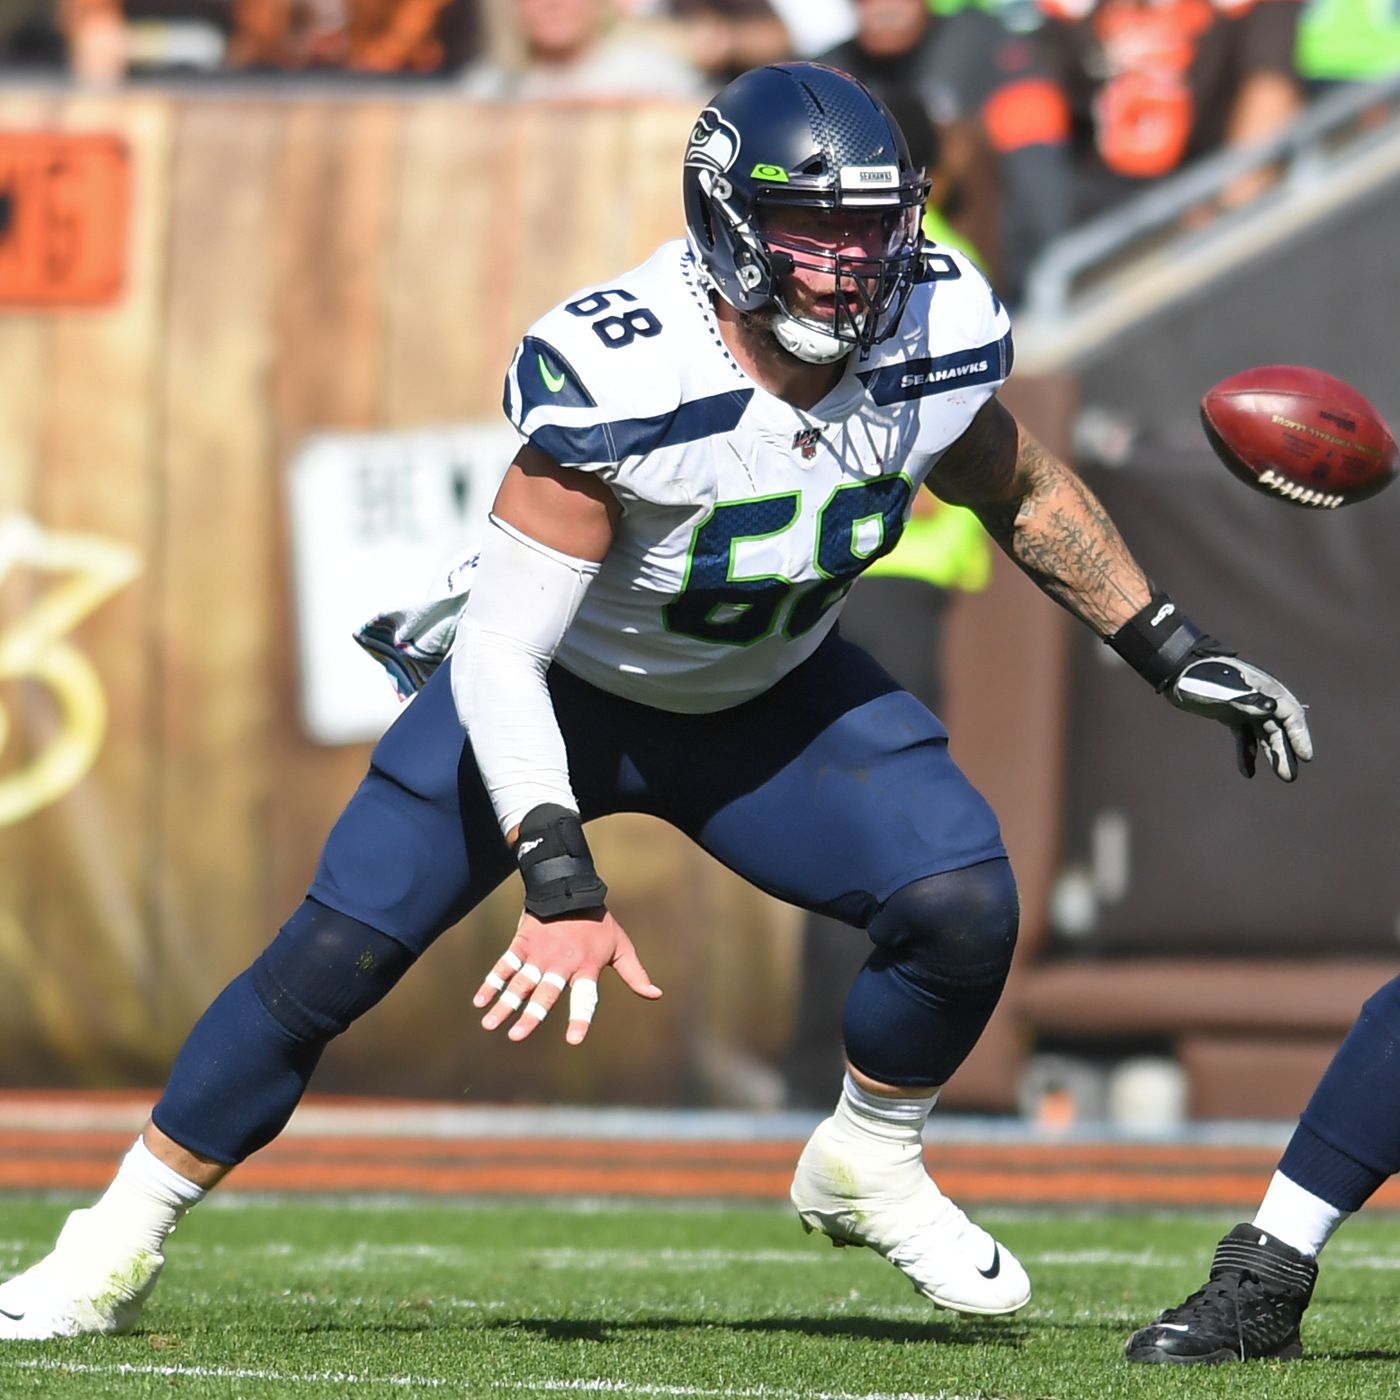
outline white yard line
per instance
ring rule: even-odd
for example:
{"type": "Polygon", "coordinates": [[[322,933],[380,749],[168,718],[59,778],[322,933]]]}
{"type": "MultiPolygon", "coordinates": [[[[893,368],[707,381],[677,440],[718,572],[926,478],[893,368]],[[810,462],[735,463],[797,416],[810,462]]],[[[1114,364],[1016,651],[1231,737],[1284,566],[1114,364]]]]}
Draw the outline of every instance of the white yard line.
{"type": "MultiPolygon", "coordinates": [[[[359,1243],[348,1249],[295,1251],[286,1243],[262,1242],[247,1246],[191,1242],[182,1247],[181,1257],[194,1276],[203,1267],[225,1269],[230,1258],[294,1258],[298,1269],[328,1273],[361,1272],[371,1262],[382,1269],[396,1262],[406,1266],[422,1263],[463,1269],[476,1260],[508,1254],[515,1263],[553,1271],[594,1271],[704,1273],[735,1266],[828,1266],[833,1256],[819,1249],[728,1249],[529,1247],[512,1250],[504,1246],[359,1243]]],[[[1196,1256],[1150,1249],[1137,1251],[1106,1248],[1021,1252],[1022,1263],[1031,1268],[1084,1267],[1176,1268],[1191,1265],[1196,1256]]],[[[1400,1270],[1400,1255],[1334,1251],[1331,1255],[1337,1266],[1381,1270],[1400,1270]]],[[[0,1265],[19,1264],[30,1247],[0,1240],[0,1265]]]]}
{"type": "Polygon", "coordinates": [[[500,1388],[533,1392],[607,1394],[714,1398],[718,1400],[974,1400],[974,1397],[960,1397],[944,1392],[852,1392],[797,1390],[762,1386],[743,1388],[730,1387],[716,1388],[646,1384],[599,1378],[562,1381],[503,1383],[500,1388]]]}
{"type": "Polygon", "coordinates": [[[748,1250],[659,1248],[655,1249],[548,1246],[513,1248],[504,1244],[496,1246],[359,1243],[348,1249],[296,1250],[282,1242],[261,1242],[246,1246],[224,1243],[205,1246],[196,1241],[182,1246],[180,1257],[192,1267],[203,1265],[226,1267],[228,1259],[269,1258],[294,1260],[298,1268],[324,1270],[362,1269],[368,1262],[383,1266],[394,1261],[420,1262],[461,1267],[475,1260],[507,1256],[516,1263],[554,1270],[611,1268],[621,1270],[711,1270],[736,1264],[789,1266],[830,1263],[831,1253],[816,1248],[791,1250],[769,1248],[748,1250]]]}
{"type": "MultiPolygon", "coordinates": [[[[711,1388],[687,1385],[667,1385],[600,1377],[486,1382],[484,1390],[509,1393],[571,1393],[693,1398],[697,1400],[974,1400],[941,1392],[859,1392],[799,1390],[761,1386],[711,1388]]],[[[301,1373],[270,1369],[120,1363],[107,1365],[43,1359],[19,1361],[16,1370],[109,1376],[152,1376],[194,1379],[214,1379],[277,1384],[328,1384],[344,1386],[378,1385],[406,1389],[463,1389],[463,1381],[413,1375],[377,1376],[337,1371],[301,1373]]]]}
{"type": "Polygon", "coordinates": [[[439,1378],[406,1375],[396,1376],[372,1376],[349,1372],[331,1371],[300,1373],[271,1369],[144,1363],[117,1363],[105,1365],[64,1361],[56,1358],[20,1361],[16,1366],[16,1370],[102,1376],[139,1376],[246,1381],[279,1384],[379,1385],[403,1388],[443,1389],[459,1384],[439,1378]]]}

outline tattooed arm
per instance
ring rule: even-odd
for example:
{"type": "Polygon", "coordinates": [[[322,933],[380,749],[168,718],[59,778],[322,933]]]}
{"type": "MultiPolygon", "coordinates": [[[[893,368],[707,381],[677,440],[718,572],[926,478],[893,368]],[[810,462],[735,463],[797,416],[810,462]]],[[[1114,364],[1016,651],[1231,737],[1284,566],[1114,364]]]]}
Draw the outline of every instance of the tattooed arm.
{"type": "Polygon", "coordinates": [[[942,499],[971,507],[1000,546],[1045,592],[1094,629],[1112,649],[1178,708],[1222,722],[1235,734],[1238,765],[1246,778],[1253,775],[1261,746],[1275,775],[1290,783],[1313,752],[1304,709],[1294,694],[1268,673],[1226,651],[1185,617],[1165,593],[1153,590],[1097,498],[1070,469],[1042,447],[995,398],[981,409],[968,428],[935,465],[928,484],[942,499]]]}
{"type": "Polygon", "coordinates": [[[1098,499],[1078,476],[1039,443],[996,399],[991,399],[936,464],[927,484],[942,500],[971,507],[1000,547],[1049,595],[1105,638],[1113,633],[1148,603],[1150,585],[1098,499]]]}

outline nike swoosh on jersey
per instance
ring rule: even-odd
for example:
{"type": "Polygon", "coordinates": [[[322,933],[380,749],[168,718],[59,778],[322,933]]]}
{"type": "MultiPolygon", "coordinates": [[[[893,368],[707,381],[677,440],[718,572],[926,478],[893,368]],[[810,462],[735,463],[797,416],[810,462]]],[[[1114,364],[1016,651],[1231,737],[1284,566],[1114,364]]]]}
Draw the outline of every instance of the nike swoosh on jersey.
{"type": "Polygon", "coordinates": [[[993,1280],[999,1276],[1001,1264],[999,1245],[994,1242],[993,1258],[990,1265],[987,1269],[977,1268],[978,1273],[987,1280],[993,1280]]]}
{"type": "Polygon", "coordinates": [[[564,386],[566,382],[566,377],[563,373],[556,375],[551,372],[542,354],[537,354],[537,361],[543,381],[552,394],[557,394],[564,386]]]}

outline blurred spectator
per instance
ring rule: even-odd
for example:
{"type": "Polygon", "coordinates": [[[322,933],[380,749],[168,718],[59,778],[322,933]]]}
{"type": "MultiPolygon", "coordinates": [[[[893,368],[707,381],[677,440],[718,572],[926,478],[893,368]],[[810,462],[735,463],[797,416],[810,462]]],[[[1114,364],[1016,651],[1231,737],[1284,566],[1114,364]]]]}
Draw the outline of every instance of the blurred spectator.
{"type": "Polygon", "coordinates": [[[770,0],[774,11],[783,21],[789,32],[793,53],[809,59],[850,38],[856,28],[853,0],[770,0]]]}
{"type": "Polygon", "coordinates": [[[67,63],[67,44],[58,16],[56,0],[0,0],[0,66],[7,70],[51,71],[63,69],[67,63]]]}
{"type": "Polygon", "coordinates": [[[938,129],[950,177],[960,196],[959,222],[988,256],[990,277],[1005,300],[1014,304],[1019,298],[1027,266],[1042,247],[1067,225],[1069,188],[1064,144],[1069,131],[1065,99],[1044,71],[1033,40],[1011,32],[981,8],[969,8],[944,16],[932,13],[924,0],[856,0],[857,32],[853,39],[829,51],[823,60],[854,74],[883,96],[901,88],[918,94],[938,129]]]}
{"type": "Polygon", "coordinates": [[[128,0],[113,9],[119,12],[125,69],[132,76],[207,73],[221,70],[226,59],[233,7],[225,0],[128,0]]]}
{"type": "Polygon", "coordinates": [[[958,218],[962,201],[961,194],[944,157],[938,134],[922,102],[916,94],[902,89],[894,89],[884,93],[884,100],[906,138],[913,163],[923,169],[930,182],[930,191],[922,222],[922,230],[926,238],[945,246],[952,246],[965,253],[986,273],[988,265],[986,255],[969,232],[961,226],[958,218]]]}
{"type": "Polygon", "coordinates": [[[291,71],[339,71],[363,74],[426,75],[459,68],[473,54],[476,0],[233,0],[234,31],[229,44],[228,65],[237,69],[291,71]]]}
{"type": "Polygon", "coordinates": [[[1343,82],[1368,82],[1381,80],[1400,73],[1400,5],[1391,0],[1306,0],[1300,22],[1296,60],[1299,74],[1308,84],[1319,85],[1343,82]]]}
{"type": "Polygon", "coordinates": [[[83,84],[105,86],[118,82],[127,72],[127,45],[124,14],[120,0],[61,0],[58,9],[67,46],[68,67],[73,77],[83,84]]]}
{"type": "Polygon", "coordinates": [[[219,72],[225,62],[233,16],[229,0],[63,0],[62,7],[70,73],[84,85],[109,86],[131,76],[163,76],[219,72]]]}
{"type": "Polygon", "coordinates": [[[114,82],[124,76],[162,76],[242,70],[288,72],[301,71],[420,75],[462,65],[471,55],[476,0],[67,0],[66,13],[72,72],[88,83],[114,82]]]}
{"type": "MultiPolygon", "coordinates": [[[[1040,0],[1048,19],[1040,34],[1049,61],[1071,100],[1077,219],[1092,217],[1195,158],[1225,147],[1248,145],[1285,127],[1302,107],[1303,95],[1293,58],[1300,8],[1296,0],[1040,0]]],[[[1251,199],[1271,178],[1262,172],[1232,185],[1220,202],[1228,206],[1251,199]]]]}
{"type": "Polygon", "coordinates": [[[477,99],[543,99],[630,96],[697,96],[713,85],[698,62],[687,56],[671,23],[622,15],[615,0],[504,0],[487,8],[486,57],[463,76],[463,91],[477,99]]]}
{"type": "Polygon", "coordinates": [[[619,12],[626,18],[649,21],[655,34],[662,34],[719,86],[749,68],[789,58],[793,51],[792,41],[787,28],[767,0],[612,0],[619,12]]]}

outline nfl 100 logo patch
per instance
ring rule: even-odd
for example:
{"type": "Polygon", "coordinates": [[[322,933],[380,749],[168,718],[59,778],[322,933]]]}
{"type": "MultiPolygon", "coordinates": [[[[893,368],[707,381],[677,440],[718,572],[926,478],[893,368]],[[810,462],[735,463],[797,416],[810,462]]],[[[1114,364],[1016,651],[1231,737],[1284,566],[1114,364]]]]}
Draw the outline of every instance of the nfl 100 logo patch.
{"type": "Polygon", "coordinates": [[[792,445],[793,450],[799,451],[804,460],[813,460],[823,432],[820,428],[808,428],[800,430],[794,434],[792,445]]]}

